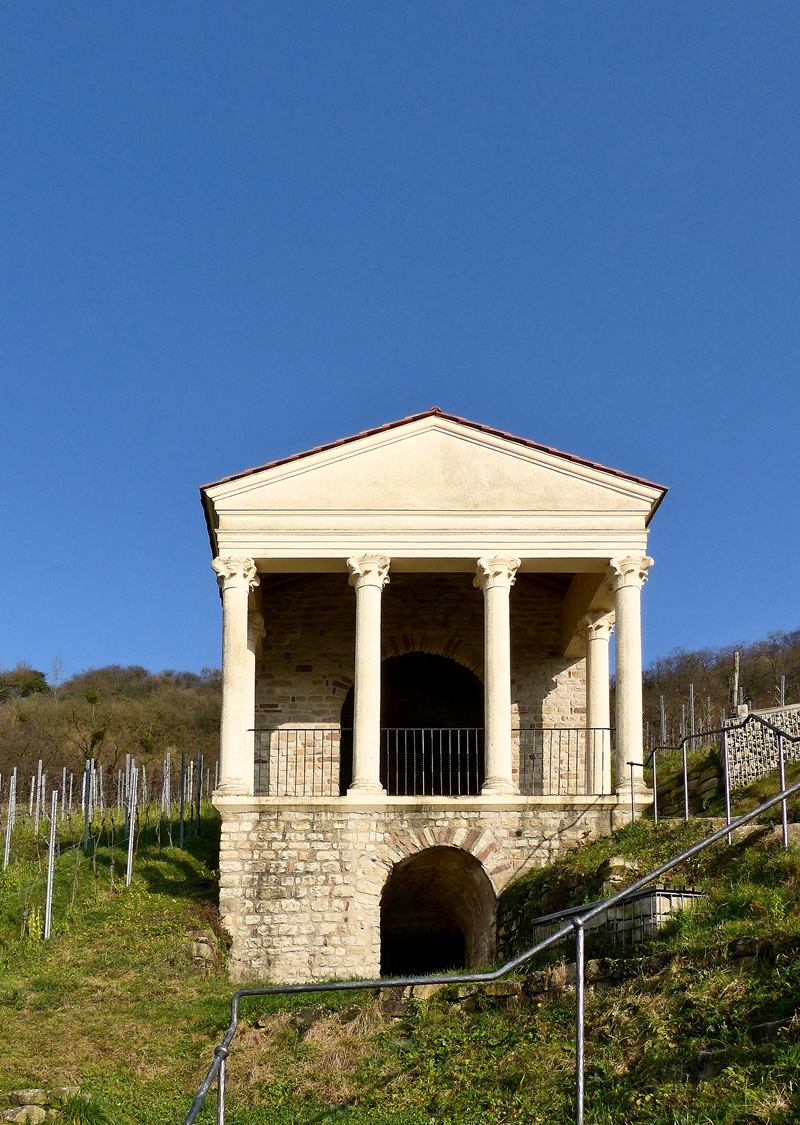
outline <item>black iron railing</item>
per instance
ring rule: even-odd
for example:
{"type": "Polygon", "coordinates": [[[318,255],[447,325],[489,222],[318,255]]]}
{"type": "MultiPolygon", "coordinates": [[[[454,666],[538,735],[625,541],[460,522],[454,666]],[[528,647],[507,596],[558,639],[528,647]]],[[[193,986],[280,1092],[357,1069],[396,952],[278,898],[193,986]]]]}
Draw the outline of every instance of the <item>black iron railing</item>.
{"type": "Polygon", "coordinates": [[[520,792],[526,795],[556,796],[561,795],[603,795],[612,793],[613,730],[606,728],[518,728],[512,731],[512,737],[518,744],[520,792]]]}
{"type": "Polygon", "coordinates": [[[484,732],[482,728],[384,728],[381,732],[381,781],[390,796],[466,796],[479,794],[484,778],[484,732]]]}
{"type": "MultiPolygon", "coordinates": [[[[390,796],[436,796],[455,797],[479,795],[485,777],[483,728],[393,727],[380,730],[380,774],[382,784],[390,796]]],[[[345,794],[352,780],[352,728],[305,727],[255,731],[254,791],[258,795],[285,797],[332,796],[345,794]]],[[[606,729],[564,728],[515,728],[511,734],[518,766],[517,780],[522,795],[599,795],[611,793],[613,731],[606,729]]]]}
{"type": "MultiPolygon", "coordinates": [[[[387,793],[393,796],[462,796],[479,794],[484,776],[483,728],[429,728],[383,728],[380,733],[380,776],[387,793]]],[[[281,728],[275,730],[255,732],[256,741],[254,782],[256,795],[288,797],[333,796],[345,793],[352,780],[352,728],[281,728]]]]}
{"type": "Polygon", "coordinates": [[[254,791],[256,795],[286,797],[335,796],[340,794],[340,764],[342,743],[349,735],[352,746],[352,732],[338,728],[284,728],[255,732],[255,756],[254,791]]]}

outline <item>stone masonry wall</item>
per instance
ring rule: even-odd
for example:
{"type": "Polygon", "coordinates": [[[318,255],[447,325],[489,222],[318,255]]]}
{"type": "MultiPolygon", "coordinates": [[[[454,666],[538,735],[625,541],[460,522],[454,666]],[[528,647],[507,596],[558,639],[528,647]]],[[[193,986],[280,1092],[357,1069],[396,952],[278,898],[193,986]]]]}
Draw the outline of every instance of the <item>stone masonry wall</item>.
{"type": "Polygon", "coordinates": [[[481,806],[478,802],[390,802],[376,808],[355,808],[347,799],[319,802],[281,802],[248,811],[223,810],[220,862],[220,910],[233,942],[230,957],[231,975],[236,981],[267,980],[280,983],[378,975],[380,965],[380,895],[394,864],[426,847],[445,846],[461,848],[479,859],[497,894],[511,879],[529,868],[546,864],[573,847],[612,830],[613,798],[561,803],[511,801],[504,807],[481,806]]]}
{"type": "MultiPolygon", "coordinates": [[[[261,729],[323,727],[338,727],[343,702],[352,685],[355,638],[355,595],[344,574],[263,576],[260,591],[266,631],[258,663],[256,694],[256,726],[261,729]]],[[[520,575],[511,593],[512,679],[512,722],[515,727],[580,727],[585,717],[585,661],[560,657],[561,597],[531,575],[520,575]]],[[[382,630],[384,659],[410,652],[429,652],[454,659],[483,678],[483,598],[469,574],[399,574],[393,575],[382,596],[382,630]]],[[[535,791],[524,782],[532,770],[519,760],[519,742],[515,742],[517,758],[513,766],[526,792],[535,791]]]]}
{"type": "MultiPolygon", "coordinates": [[[[736,718],[728,721],[725,725],[731,727],[728,736],[728,746],[730,781],[732,789],[744,786],[779,768],[778,735],[754,720],[743,727],[738,726],[742,719],[736,718]]],[[[800,736],[800,706],[794,706],[753,711],[789,736],[800,736]]],[[[800,759],[800,743],[785,739],[784,744],[785,762],[800,759]]]]}

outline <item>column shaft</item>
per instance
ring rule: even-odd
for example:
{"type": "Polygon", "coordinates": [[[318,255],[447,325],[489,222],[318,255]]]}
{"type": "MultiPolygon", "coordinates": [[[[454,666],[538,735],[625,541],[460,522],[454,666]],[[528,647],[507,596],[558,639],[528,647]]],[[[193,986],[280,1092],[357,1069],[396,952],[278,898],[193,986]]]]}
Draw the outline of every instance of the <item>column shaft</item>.
{"type": "Polygon", "coordinates": [[[583,623],[586,638],[586,681],[587,777],[588,791],[593,794],[607,794],[611,792],[610,686],[609,679],[609,642],[614,623],[614,614],[603,611],[593,611],[585,616],[583,623]]]}
{"type": "Polygon", "coordinates": [[[222,659],[222,703],[220,745],[220,773],[218,791],[223,794],[252,795],[254,770],[253,745],[255,670],[248,651],[248,602],[250,589],[259,584],[255,564],[251,558],[214,558],[212,566],[217,574],[222,596],[223,616],[222,659]]]}
{"type": "Polygon", "coordinates": [[[510,610],[510,592],[520,560],[513,557],[479,558],[474,584],[483,590],[485,635],[484,639],[485,759],[485,778],[482,793],[517,793],[518,788],[513,779],[512,761],[511,707],[510,610]]]}
{"type": "Polygon", "coordinates": [[[348,561],[350,580],[356,591],[356,628],[354,685],[353,780],[348,792],[385,794],[380,778],[381,651],[381,608],[382,590],[388,579],[389,558],[381,555],[352,556],[348,561]]]}
{"type": "Polygon", "coordinates": [[[632,782],[635,791],[645,789],[643,774],[642,687],[641,590],[653,561],[647,557],[630,557],[623,559],[612,559],[609,569],[609,583],[615,595],[616,639],[616,745],[617,791],[626,793],[629,798],[632,782]],[[632,774],[630,763],[634,763],[632,774]]]}
{"type": "Polygon", "coordinates": [[[255,760],[256,741],[255,720],[257,655],[259,643],[266,634],[263,616],[259,613],[250,613],[249,618],[247,640],[247,667],[246,680],[247,700],[244,706],[245,715],[250,716],[249,726],[254,729],[248,730],[247,745],[247,754],[249,762],[255,760]]]}

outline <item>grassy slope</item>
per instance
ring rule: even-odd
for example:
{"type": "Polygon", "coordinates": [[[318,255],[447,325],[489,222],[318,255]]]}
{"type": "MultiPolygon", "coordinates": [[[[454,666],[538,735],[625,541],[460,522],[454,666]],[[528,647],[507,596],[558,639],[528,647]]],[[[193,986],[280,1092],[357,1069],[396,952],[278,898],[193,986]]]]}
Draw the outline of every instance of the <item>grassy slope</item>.
{"type": "MultiPolygon", "coordinates": [[[[50,943],[17,936],[23,902],[41,899],[41,877],[36,859],[11,867],[0,885],[0,1009],[6,1034],[0,1061],[1,1089],[81,1081],[115,1122],[160,1125],[181,1120],[227,1018],[231,987],[222,973],[206,976],[191,965],[183,947],[189,927],[212,916],[214,843],[208,824],[201,840],[189,838],[187,852],[170,849],[139,856],[133,887],[110,889],[109,850],[98,848],[96,880],[89,860],[67,852],[58,862],[56,934],[50,943]],[[68,910],[76,869],[77,888],[71,917],[68,910]]],[[[660,945],[678,955],[658,977],[634,979],[588,1001],[587,1122],[725,1123],[764,1122],[785,1125],[800,1118],[797,1084],[800,1050],[790,1034],[756,1047],[748,1041],[749,1026],[788,1015],[800,1006],[800,849],[737,845],[717,847],[674,880],[697,883],[711,891],[708,905],[674,924],[660,945]],[[774,952],[743,971],[726,959],[727,941],[751,933],[773,942],[774,952]],[[698,1050],[720,1051],[721,1073],[696,1087],[688,1077],[698,1050]]],[[[252,1001],[244,1008],[248,1022],[231,1057],[231,1125],[273,1122],[414,1125],[425,1122],[569,1122],[573,1079],[573,998],[557,990],[552,999],[505,1010],[490,1006],[468,1015],[438,997],[402,1022],[388,1020],[371,997],[364,998],[359,1016],[347,1024],[324,1018],[302,1037],[286,1012],[316,999],[252,1001]]],[[[512,891],[522,912],[537,912],[537,884],[544,878],[556,888],[576,873],[588,874],[609,855],[630,855],[649,867],[704,833],[702,822],[683,826],[640,823],[587,847],[547,872],[535,872],[512,891]]],[[[117,873],[124,872],[124,856],[116,849],[117,873]]]]}
{"type": "MultiPolygon", "coordinates": [[[[207,978],[192,966],[182,945],[188,940],[188,928],[207,919],[216,881],[205,860],[216,858],[216,824],[206,822],[204,838],[189,839],[188,850],[152,848],[150,858],[139,856],[132,887],[124,888],[125,853],[116,848],[116,891],[110,891],[110,849],[98,848],[95,879],[92,860],[77,850],[60,855],[56,867],[54,935],[49,944],[29,937],[19,942],[19,922],[27,892],[33,905],[43,901],[43,875],[36,861],[11,865],[0,883],[0,1008],[7,1038],[0,1059],[2,1089],[80,1083],[88,1090],[100,1092],[115,1121],[159,1122],[178,1119],[187,1101],[181,1090],[191,1088],[216,1030],[224,1024],[229,985],[221,976],[207,978]],[[68,909],[75,882],[74,910],[68,909]]],[[[30,839],[19,843],[31,853],[30,839]]]]}

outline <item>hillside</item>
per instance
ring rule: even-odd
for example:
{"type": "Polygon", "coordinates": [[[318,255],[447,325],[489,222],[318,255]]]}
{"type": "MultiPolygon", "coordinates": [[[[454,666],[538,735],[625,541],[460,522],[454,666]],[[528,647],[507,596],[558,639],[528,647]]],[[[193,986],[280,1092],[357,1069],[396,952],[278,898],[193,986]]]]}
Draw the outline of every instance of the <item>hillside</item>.
{"type": "Polygon", "coordinates": [[[792,632],[778,632],[754,643],[686,651],[680,649],[653,662],[645,669],[643,683],[643,718],[655,740],[660,736],[660,696],[664,697],[667,721],[668,744],[675,745],[681,736],[682,708],[685,709],[685,733],[689,732],[690,685],[694,686],[696,731],[719,729],[721,713],[731,711],[735,650],[740,652],[740,684],[743,696],[755,708],[775,707],[779,705],[781,677],[785,677],[784,684],[786,705],[800,703],[800,629],[792,632]]]}
{"type": "MultiPolygon", "coordinates": [[[[167,750],[203,751],[207,767],[217,761],[221,686],[220,671],[206,668],[202,674],[170,671],[152,673],[141,667],[113,665],[85,671],[59,684],[48,683],[45,673],[21,664],[12,670],[0,670],[0,772],[5,777],[15,764],[28,776],[42,758],[45,770],[66,768],[79,771],[86,756],[94,756],[112,775],[128,753],[144,764],[162,760],[167,750]]],[[[654,740],[660,735],[660,696],[664,696],[669,744],[677,744],[684,719],[688,731],[690,686],[694,686],[696,730],[717,729],[722,713],[731,710],[734,651],[739,649],[741,662],[740,683],[745,697],[757,708],[777,706],[782,676],[787,704],[800,703],[800,630],[772,634],[759,642],[690,651],[678,650],[649,664],[644,673],[644,720],[654,740]]]]}
{"type": "MultiPolygon", "coordinates": [[[[158,846],[153,830],[141,837],[133,885],[120,885],[124,854],[102,836],[88,855],[66,849],[58,861],[55,932],[49,944],[41,941],[36,910],[29,911],[28,934],[19,940],[23,909],[41,904],[42,866],[29,839],[27,858],[0,876],[0,997],[6,1034],[0,1065],[0,1091],[30,1086],[79,1085],[92,1096],[91,1120],[119,1125],[166,1125],[181,1120],[227,1021],[231,988],[222,970],[224,934],[211,964],[195,964],[190,943],[199,930],[219,929],[215,909],[216,821],[209,809],[200,838],[189,836],[186,851],[158,846]]],[[[800,1113],[797,1084],[800,1056],[794,1012],[800,1007],[800,850],[775,848],[768,831],[730,848],[718,845],[673,879],[708,891],[708,903],[679,919],[645,952],[659,956],[630,963],[587,1002],[587,1121],[732,1125],[754,1122],[789,1125],[800,1113]]],[[[230,1060],[230,1125],[290,1124],[413,1125],[451,1123],[557,1125],[571,1120],[574,999],[557,964],[542,994],[520,982],[512,997],[448,989],[425,1002],[310,996],[245,1002],[245,1023],[230,1060]]],[[[708,831],[708,821],[697,819],[686,825],[639,822],[515,883],[504,896],[503,909],[515,911],[522,925],[546,908],[591,897],[597,866],[611,855],[634,857],[640,868],[663,860],[708,831]]],[[[741,794],[743,807],[758,795],[741,794]]],[[[214,1120],[210,1105],[202,1121],[214,1120]]]]}
{"type": "Polygon", "coordinates": [[[114,665],[82,672],[57,686],[50,686],[41,672],[24,667],[0,673],[0,771],[5,779],[15,765],[25,777],[35,772],[37,760],[42,759],[44,771],[82,770],[85,757],[93,757],[113,777],[128,753],[140,763],[161,762],[168,750],[203,751],[207,766],[212,768],[218,754],[221,678],[218,670],[206,669],[202,674],[168,671],[154,674],[140,667],[114,665]]]}

